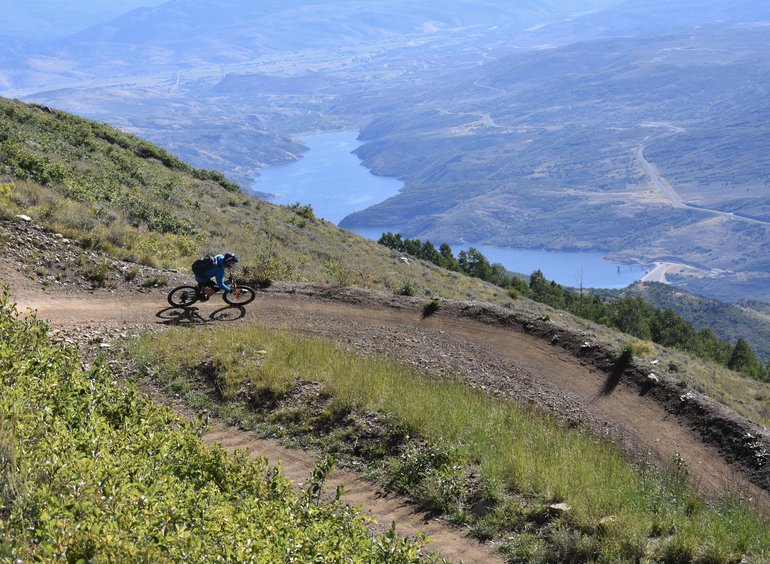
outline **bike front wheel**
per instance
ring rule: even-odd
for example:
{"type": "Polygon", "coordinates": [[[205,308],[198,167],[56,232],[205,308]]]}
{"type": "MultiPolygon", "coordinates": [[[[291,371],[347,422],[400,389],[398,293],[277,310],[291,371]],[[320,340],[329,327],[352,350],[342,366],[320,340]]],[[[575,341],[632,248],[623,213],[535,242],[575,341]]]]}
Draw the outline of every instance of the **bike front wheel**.
{"type": "Polygon", "coordinates": [[[199,297],[195,286],[184,285],[175,288],[170,291],[167,298],[170,305],[176,307],[187,307],[198,301],[199,297]]]}
{"type": "Polygon", "coordinates": [[[231,305],[236,305],[241,306],[252,302],[256,296],[256,291],[252,288],[248,286],[240,286],[240,285],[235,288],[233,292],[224,293],[223,298],[225,302],[231,305]]]}

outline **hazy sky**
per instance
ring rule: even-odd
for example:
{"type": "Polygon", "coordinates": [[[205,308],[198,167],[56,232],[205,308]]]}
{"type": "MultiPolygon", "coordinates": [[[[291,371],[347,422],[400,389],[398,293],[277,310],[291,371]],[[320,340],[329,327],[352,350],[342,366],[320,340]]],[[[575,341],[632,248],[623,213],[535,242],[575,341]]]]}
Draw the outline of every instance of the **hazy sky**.
{"type": "Polygon", "coordinates": [[[96,24],[113,19],[123,13],[139,7],[160,5],[168,0],[0,0],[0,36],[8,36],[26,39],[46,39],[59,37],[71,34],[96,24]]]}

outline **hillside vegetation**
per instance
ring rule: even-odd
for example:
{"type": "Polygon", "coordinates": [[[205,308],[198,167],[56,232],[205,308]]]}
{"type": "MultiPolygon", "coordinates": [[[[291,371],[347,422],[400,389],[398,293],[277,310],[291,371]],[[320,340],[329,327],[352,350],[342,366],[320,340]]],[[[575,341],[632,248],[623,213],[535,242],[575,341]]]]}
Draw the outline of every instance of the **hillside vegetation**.
{"type": "Polygon", "coordinates": [[[295,443],[310,444],[349,462],[393,491],[408,496],[423,509],[464,525],[480,540],[495,540],[510,562],[726,562],[764,557],[770,549],[770,532],[765,521],[741,501],[730,496],[705,503],[691,487],[687,465],[675,460],[663,468],[631,464],[612,443],[579,429],[565,427],[535,408],[522,407],[514,398],[494,397],[471,388],[460,380],[431,378],[391,361],[358,357],[329,343],[256,327],[220,328],[204,332],[180,328],[146,336],[130,345],[131,354],[161,386],[176,390],[191,404],[202,405],[242,426],[295,443]]]}
{"type": "Polygon", "coordinates": [[[392,532],[373,538],[367,530],[365,518],[347,506],[317,501],[317,488],[329,469],[320,464],[304,491],[296,492],[275,468],[269,468],[264,459],[250,460],[244,454],[229,456],[220,448],[206,449],[199,436],[206,424],[202,419],[187,423],[168,408],[158,406],[129,387],[123,387],[105,364],[86,369],[73,348],[51,343],[46,324],[33,318],[19,319],[6,291],[0,299],[0,557],[4,561],[133,562],[290,561],[317,561],[418,562],[419,548],[415,543],[398,539],[392,532]]]}
{"type": "Polygon", "coordinates": [[[710,328],[719,337],[733,343],[742,337],[748,342],[762,361],[767,362],[770,358],[770,326],[768,326],[767,303],[746,301],[733,304],[721,302],[686,292],[666,284],[650,282],[634,284],[617,293],[620,295],[639,296],[647,303],[658,308],[672,309],[698,329],[710,328]]]}
{"type": "MultiPolygon", "coordinates": [[[[49,108],[0,98],[0,212],[10,217],[23,213],[52,231],[79,240],[84,247],[104,251],[116,257],[158,267],[188,269],[192,261],[203,254],[231,249],[252,269],[251,274],[256,278],[338,283],[394,291],[408,283],[418,291],[463,299],[483,299],[498,303],[510,302],[503,290],[421,262],[409,265],[397,259],[400,255],[315,217],[309,205],[276,206],[249,196],[217,172],[195,169],[154,145],[109,126],[49,108]]],[[[34,263],[34,256],[20,258],[34,263]]]]}
{"type": "MultiPolygon", "coordinates": [[[[528,284],[503,269],[501,265],[492,265],[481,252],[472,247],[467,251],[462,250],[455,259],[450,246],[444,242],[438,249],[429,241],[424,243],[417,239],[402,239],[401,235],[388,232],[381,236],[377,243],[421,258],[453,271],[458,271],[508,289],[511,295],[522,295],[555,308],[615,329],[641,339],[684,351],[705,359],[711,360],[759,380],[770,381],[770,364],[763,366],[745,339],[741,335],[734,344],[717,338],[713,330],[707,327],[698,331],[671,307],[657,308],[647,303],[637,295],[625,295],[621,292],[600,292],[576,290],[548,281],[539,269],[530,275],[528,284]],[[612,297],[603,300],[600,294],[612,297]]],[[[730,312],[737,308],[724,304],[723,311],[730,312]]],[[[698,303],[710,301],[693,296],[692,301],[698,303]]],[[[748,324],[741,329],[749,330],[748,324]]]]}

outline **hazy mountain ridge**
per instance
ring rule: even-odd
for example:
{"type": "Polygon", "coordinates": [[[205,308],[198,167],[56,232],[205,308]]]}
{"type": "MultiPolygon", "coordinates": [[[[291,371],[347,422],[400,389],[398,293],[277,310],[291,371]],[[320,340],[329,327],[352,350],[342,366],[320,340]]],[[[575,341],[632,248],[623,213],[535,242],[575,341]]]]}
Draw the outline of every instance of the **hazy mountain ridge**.
{"type": "Polygon", "coordinates": [[[37,0],[20,6],[18,0],[0,0],[0,9],[11,16],[0,19],[0,36],[4,35],[20,38],[44,41],[73,34],[83,29],[112,19],[137,7],[158,4],[165,0],[111,0],[107,2],[94,2],[90,0],[67,0],[66,9],[62,10],[63,2],[59,0],[37,0]]]}
{"type": "Polygon", "coordinates": [[[627,0],[607,7],[599,12],[594,12],[538,29],[536,34],[556,45],[562,45],[593,38],[620,37],[634,37],[695,29],[704,26],[735,27],[770,23],[770,5],[760,0],[737,0],[731,3],[720,0],[627,0]]]}
{"type": "MultiPolygon", "coordinates": [[[[130,74],[146,71],[149,64],[154,68],[154,72],[199,66],[250,62],[259,57],[308,50],[323,50],[358,47],[397,37],[403,44],[413,39],[422,42],[441,35],[456,35],[474,28],[481,34],[496,26],[511,26],[519,30],[538,22],[550,22],[573,13],[578,4],[588,8],[605,6],[618,0],[593,0],[589,3],[546,1],[529,2],[510,6],[489,2],[470,2],[466,0],[453,0],[440,6],[428,1],[390,0],[373,4],[364,0],[348,0],[326,3],[304,0],[289,1],[278,4],[243,0],[203,2],[191,0],[172,0],[156,7],[136,9],[107,23],[96,25],[71,36],[54,41],[49,49],[41,49],[29,62],[54,56],[65,62],[62,66],[73,70],[53,79],[74,78],[80,73],[95,77],[123,72],[130,74]]],[[[15,88],[34,86],[33,77],[24,72],[25,63],[7,59],[5,65],[13,71],[15,88]]]]}

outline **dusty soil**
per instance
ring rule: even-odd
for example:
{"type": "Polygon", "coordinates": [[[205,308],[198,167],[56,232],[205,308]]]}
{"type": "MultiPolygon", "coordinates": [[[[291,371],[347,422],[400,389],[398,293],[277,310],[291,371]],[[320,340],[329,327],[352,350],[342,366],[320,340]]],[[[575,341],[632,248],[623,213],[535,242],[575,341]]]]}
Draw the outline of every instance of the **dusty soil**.
{"type": "MultiPolygon", "coordinates": [[[[75,244],[24,223],[0,222],[4,255],[0,268],[0,283],[7,285],[20,309],[35,308],[40,318],[48,319],[60,337],[86,347],[110,347],[113,340],[171,325],[205,326],[220,323],[258,324],[269,328],[284,328],[332,340],[355,352],[387,355],[432,375],[460,377],[478,390],[537,406],[570,425],[586,427],[617,442],[629,455],[665,464],[678,457],[687,464],[698,486],[707,494],[725,490],[742,493],[760,507],[770,510],[770,470],[765,460],[770,444],[768,432],[693,390],[677,387],[674,378],[650,381],[647,370],[633,366],[618,371],[612,351],[585,335],[576,334],[550,321],[528,317],[489,304],[445,301],[439,311],[426,317],[422,312],[427,300],[341,287],[277,283],[259,293],[255,302],[240,310],[228,308],[217,297],[186,312],[169,307],[165,299],[167,288],[142,288],[142,282],[158,275],[167,278],[170,286],[190,281],[188,276],[121,263],[82,250],[75,244]],[[83,255],[87,261],[109,261],[113,271],[131,274],[110,278],[107,289],[95,289],[83,276],[83,255]],[[23,265],[13,257],[28,256],[33,248],[38,255],[35,264],[23,265]]],[[[371,514],[386,528],[394,519],[403,533],[427,532],[433,541],[427,547],[454,561],[499,561],[490,548],[472,541],[461,530],[419,514],[404,501],[383,494],[349,473],[336,470],[329,483],[331,490],[344,481],[347,492],[343,499],[371,514]]],[[[275,463],[281,460],[285,475],[300,483],[308,477],[315,461],[315,454],[283,449],[279,445],[215,423],[205,440],[233,448],[244,448],[275,463]]]]}

